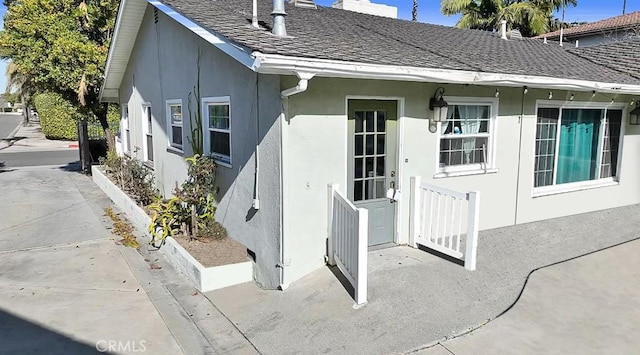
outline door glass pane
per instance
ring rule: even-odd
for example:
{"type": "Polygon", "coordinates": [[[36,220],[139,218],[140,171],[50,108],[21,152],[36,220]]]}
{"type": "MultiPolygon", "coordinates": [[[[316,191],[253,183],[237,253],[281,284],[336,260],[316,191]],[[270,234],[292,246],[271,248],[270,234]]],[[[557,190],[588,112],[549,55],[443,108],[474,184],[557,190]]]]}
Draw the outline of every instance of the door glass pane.
{"type": "Polygon", "coordinates": [[[355,161],[354,169],[355,171],[355,178],[363,178],[363,158],[356,158],[355,161]]]}
{"type": "Polygon", "coordinates": [[[377,132],[385,132],[386,130],[386,113],[383,111],[378,111],[377,114],[377,132]]]}
{"type": "Polygon", "coordinates": [[[363,130],[364,112],[360,111],[356,111],[355,114],[355,131],[356,133],[360,133],[364,131],[363,130]]]}
{"type": "Polygon", "coordinates": [[[354,184],[354,201],[359,201],[363,200],[363,181],[355,181],[354,184]]]}
{"type": "Polygon", "coordinates": [[[385,176],[385,157],[377,157],[376,160],[376,170],[377,176],[385,176]]]}
{"type": "Polygon", "coordinates": [[[386,197],[385,184],[385,180],[383,179],[377,179],[376,181],[375,179],[376,191],[376,198],[382,198],[386,197]]]}
{"type": "Polygon", "coordinates": [[[373,155],[375,151],[374,142],[375,136],[372,134],[366,136],[366,154],[369,155],[373,155]]]}
{"type": "Polygon", "coordinates": [[[375,187],[374,180],[365,180],[364,199],[367,200],[375,199],[375,187]]]}
{"type": "Polygon", "coordinates": [[[368,157],[370,158],[366,158],[366,166],[365,170],[366,174],[366,177],[373,177],[374,175],[374,158],[372,157],[368,157]]]}
{"type": "Polygon", "coordinates": [[[361,135],[356,135],[354,145],[355,143],[355,154],[356,156],[360,156],[363,155],[363,136],[361,135]]]}
{"type": "Polygon", "coordinates": [[[376,153],[379,154],[385,154],[385,140],[386,136],[383,134],[378,134],[377,137],[377,142],[376,153]]]}
{"type": "Polygon", "coordinates": [[[365,128],[367,132],[373,132],[375,127],[374,122],[374,112],[372,111],[368,111],[366,112],[365,123],[365,128]]]}

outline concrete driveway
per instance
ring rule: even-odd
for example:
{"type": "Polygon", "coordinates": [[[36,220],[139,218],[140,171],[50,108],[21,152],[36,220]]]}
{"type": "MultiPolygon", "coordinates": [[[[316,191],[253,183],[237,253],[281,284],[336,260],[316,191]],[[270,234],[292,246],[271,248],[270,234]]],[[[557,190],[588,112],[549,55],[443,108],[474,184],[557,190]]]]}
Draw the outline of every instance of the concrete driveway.
{"type": "MultiPolygon", "coordinates": [[[[388,354],[417,352],[486,324],[508,309],[519,298],[530,271],[637,239],[640,231],[640,205],[619,208],[481,232],[479,237],[478,269],[474,272],[425,252],[403,246],[369,252],[369,302],[362,308],[354,309],[351,297],[330,269],[324,268],[294,283],[284,292],[262,290],[251,284],[240,285],[207,293],[207,297],[226,315],[263,354],[388,354]]],[[[585,319],[597,325],[606,324],[606,329],[601,327],[600,339],[622,343],[621,348],[640,348],[640,341],[625,335],[627,330],[639,328],[640,320],[630,312],[637,312],[637,303],[629,302],[637,294],[638,274],[621,268],[639,269],[640,264],[630,260],[637,248],[631,251],[632,244],[621,244],[625,258],[609,260],[609,266],[618,271],[602,271],[602,278],[611,277],[607,283],[589,279],[591,272],[606,266],[601,260],[585,257],[585,269],[578,274],[568,271],[546,279],[534,274],[533,279],[540,278],[538,284],[546,298],[538,301],[541,308],[548,304],[561,308],[572,303],[557,300],[562,289],[581,294],[593,310],[609,306],[610,320],[600,319],[601,313],[583,314],[584,306],[566,308],[555,316],[566,320],[566,324],[580,324],[585,319]],[[618,312],[623,322],[616,324],[612,321],[618,312]],[[622,302],[620,307],[611,307],[609,301],[622,302]],[[589,286],[579,291],[577,285],[589,286]]],[[[558,334],[572,334],[578,338],[594,336],[586,330],[592,324],[574,328],[566,327],[558,334]]],[[[537,329],[551,329],[547,317],[541,316],[537,329]]],[[[494,353],[518,354],[507,347],[494,353]]],[[[527,333],[525,329],[518,327],[510,333],[527,333]]],[[[475,354],[476,347],[467,353],[461,344],[462,353],[475,354]]],[[[577,340],[567,340],[567,349],[577,340]]],[[[534,329],[530,336],[537,337],[534,329]]],[[[441,347],[430,351],[446,350],[441,347]]]]}
{"type": "Polygon", "coordinates": [[[522,294],[516,304],[503,315],[483,327],[461,337],[450,340],[416,353],[422,355],[507,354],[637,354],[640,347],[640,296],[640,241],[636,240],[579,258],[541,269],[532,273],[522,294]]]}
{"type": "Polygon", "coordinates": [[[0,171],[0,268],[0,353],[15,354],[45,353],[50,354],[82,354],[95,353],[99,350],[110,350],[114,353],[135,353],[144,348],[149,354],[181,354],[182,350],[122,254],[131,251],[115,244],[103,215],[103,208],[110,205],[110,201],[98,191],[89,177],[52,166],[0,171]]]}

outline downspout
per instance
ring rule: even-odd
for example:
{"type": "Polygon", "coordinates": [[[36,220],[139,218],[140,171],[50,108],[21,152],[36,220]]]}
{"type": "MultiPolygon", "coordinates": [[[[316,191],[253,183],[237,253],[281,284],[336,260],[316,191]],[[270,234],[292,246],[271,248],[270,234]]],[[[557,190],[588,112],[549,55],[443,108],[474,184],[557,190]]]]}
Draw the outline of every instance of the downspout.
{"type": "Polygon", "coordinates": [[[285,172],[284,167],[285,153],[284,155],[285,146],[284,137],[285,121],[287,120],[288,102],[288,98],[293,95],[301,93],[307,90],[309,80],[315,76],[315,73],[301,72],[295,72],[299,79],[298,84],[294,87],[281,91],[282,107],[282,111],[280,115],[280,188],[280,198],[281,202],[280,207],[280,258],[279,262],[276,266],[280,269],[280,273],[279,290],[285,290],[289,287],[289,283],[285,282],[285,278],[284,271],[285,267],[289,266],[289,261],[285,256],[284,237],[286,229],[285,226],[289,217],[285,215],[284,211],[285,197],[285,187],[284,180],[285,172]]]}

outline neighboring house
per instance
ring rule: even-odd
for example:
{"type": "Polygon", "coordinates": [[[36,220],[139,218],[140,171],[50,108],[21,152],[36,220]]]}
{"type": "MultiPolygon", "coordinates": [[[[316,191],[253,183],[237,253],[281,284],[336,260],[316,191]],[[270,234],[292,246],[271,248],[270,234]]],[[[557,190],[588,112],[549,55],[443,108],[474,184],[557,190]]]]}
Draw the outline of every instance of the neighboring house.
{"type": "MultiPolygon", "coordinates": [[[[574,46],[584,47],[624,40],[635,37],[640,37],[640,11],[639,11],[594,22],[563,29],[563,43],[568,43],[574,46]]],[[[556,31],[540,35],[534,38],[545,38],[550,41],[560,41],[560,31],[556,31]]]]}
{"type": "Polygon", "coordinates": [[[205,152],[217,160],[218,206],[216,217],[234,237],[255,253],[255,280],[265,288],[283,288],[324,265],[327,254],[327,184],[338,183],[348,199],[370,211],[370,245],[409,243],[410,177],[421,176],[423,181],[458,191],[481,191],[480,229],[488,229],[640,203],[640,126],[629,126],[630,102],[640,96],[640,79],[632,73],[601,65],[586,52],[577,53],[533,39],[505,40],[489,32],[424,24],[330,8],[286,5],[286,35],[275,35],[271,1],[258,1],[258,28],[252,26],[251,0],[170,0],[160,1],[129,0],[122,1],[100,99],[122,105],[121,142],[123,151],[147,161],[153,167],[159,188],[166,196],[187,176],[184,158],[193,154],[188,140],[193,129],[205,131],[205,152]],[[428,104],[440,87],[448,104],[448,122],[436,123],[428,104]],[[203,114],[203,127],[193,126],[196,109],[203,114]],[[200,73],[198,102],[192,94],[200,73]],[[387,192],[396,193],[397,204],[387,198],[387,192]]]}

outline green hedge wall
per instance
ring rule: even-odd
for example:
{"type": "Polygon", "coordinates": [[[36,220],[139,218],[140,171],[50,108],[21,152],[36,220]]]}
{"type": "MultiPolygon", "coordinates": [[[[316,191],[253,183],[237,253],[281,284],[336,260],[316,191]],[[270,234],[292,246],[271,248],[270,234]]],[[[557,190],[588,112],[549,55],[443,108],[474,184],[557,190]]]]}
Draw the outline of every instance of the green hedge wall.
{"type": "Polygon", "coordinates": [[[72,104],[65,100],[60,95],[53,93],[45,93],[37,95],[34,99],[34,103],[39,116],[42,129],[43,132],[48,139],[73,140],[77,140],[77,120],[80,116],[77,110],[72,104]]]}

